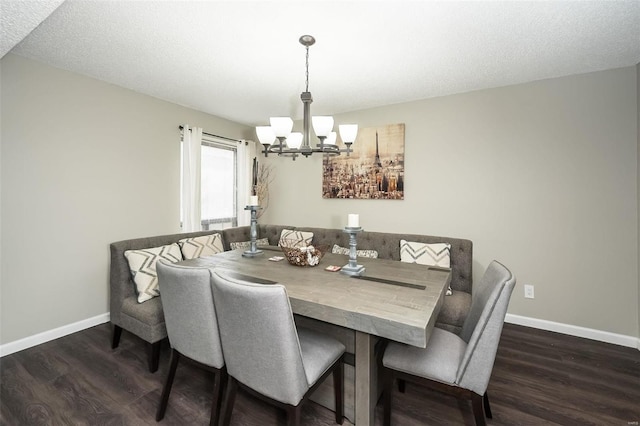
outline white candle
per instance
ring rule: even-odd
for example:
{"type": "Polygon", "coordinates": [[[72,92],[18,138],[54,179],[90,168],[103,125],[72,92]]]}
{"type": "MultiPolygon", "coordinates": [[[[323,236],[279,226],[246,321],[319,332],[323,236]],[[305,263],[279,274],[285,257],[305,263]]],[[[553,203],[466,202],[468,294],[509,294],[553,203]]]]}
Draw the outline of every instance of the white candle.
{"type": "Polygon", "coordinates": [[[256,195],[252,195],[254,196],[250,196],[249,206],[257,206],[258,204],[258,196],[256,195]]]}
{"type": "Polygon", "coordinates": [[[357,214],[348,214],[348,224],[347,226],[351,228],[355,228],[359,227],[359,215],[357,214]]]}

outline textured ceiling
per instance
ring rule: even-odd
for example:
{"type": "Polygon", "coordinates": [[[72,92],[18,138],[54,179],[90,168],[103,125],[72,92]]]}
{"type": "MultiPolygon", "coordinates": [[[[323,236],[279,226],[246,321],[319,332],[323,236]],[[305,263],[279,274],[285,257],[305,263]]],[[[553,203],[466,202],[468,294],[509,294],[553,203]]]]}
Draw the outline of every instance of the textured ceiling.
{"type": "Polygon", "coordinates": [[[13,47],[23,39],[58,7],[65,0],[60,0],[38,1],[34,0],[28,1],[10,1],[0,0],[0,58],[10,51],[13,47]]]}
{"type": "Polygon", "coordinates": [[[297,41],[302,34],[312,34],[318,41],[310,49],[309,88],[314,97],[312,112],[318,116],[542,79],[634,65],[640,61],[640,1],[473,1],[469,2],[401,1],[122,1],[68,0],[55,9],[59,1],[49,2],[2,0],[2,54],[13,47],[13,53],[245,124],[266,124],[270,115],[289,115],[298,119],[303,111],[299,97],[305,82],[305,49],[297,41]],[[34,21],[49,16],[20,43],[34,21]]]}

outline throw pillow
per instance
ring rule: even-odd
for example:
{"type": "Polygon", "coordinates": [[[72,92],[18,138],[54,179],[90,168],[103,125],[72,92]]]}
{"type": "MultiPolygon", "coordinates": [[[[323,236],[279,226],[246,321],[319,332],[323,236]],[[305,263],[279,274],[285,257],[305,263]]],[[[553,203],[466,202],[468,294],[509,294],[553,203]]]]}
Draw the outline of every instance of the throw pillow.
{"type": "Polygon", "coordinates": [[[178,243],[182,252],[184,259],[191,259],[208,256],[211,256],[224,251],[221,235],[218,233],[213,234],[189,238],[179,240],[178,243]]]}
{"type": "MultiPolygon", "coordinates": [[[[250,247],[251,242],[249,241],[244,241],[242,242],[231,242],[230,245],[231,250],[242,249],[249,249],[250,247]]],[[[264,238],[260,239],[256,239],[256,245],[259,246],[268,246],[269,242],[268,238],[264,238]]]]}
{"type": "MultiPolygon", "coordinates": [[[[424,265],[450,268],[450,251],[451,245],[447,243],[435,243],[429,244],[425,243],[411,242],[400,240],[400,253],[401,261],[411,263],[416,263],[424,265]]],[[[445,295],[451,295],[452,293],[450,285],[445,295]]]]}
{"type": "Polygon", "coordinates": [[[127,259],[134,282],[137,295],[138,302],[142,303],[155,297],[159,296],[158,281],[156,269],[156,264],[159,259],[163,259],[173,263],[183,260],[178,244],[173,244],[152,248],[136,250],[128,250],[123,253],[127,259]]]}
{"type": "MultiPolygon", "coordinates": [[[[356,254],[358,257],[373,258],[378,258],[378,252],[375,250],[360,250],[356,249],[356,254]]],[[[335,254],[349,255],[350,248],[341,247],[335,243],[332,249],[332,253],[335,254]]]]}
{"type": "Polygon", "coordinates": [[[283,229],[280,238],[279,242],[279,246],[283,247],[296,248],[305,247],[311,245],[313,238],[313,232],[305,232],[283,229]]]}

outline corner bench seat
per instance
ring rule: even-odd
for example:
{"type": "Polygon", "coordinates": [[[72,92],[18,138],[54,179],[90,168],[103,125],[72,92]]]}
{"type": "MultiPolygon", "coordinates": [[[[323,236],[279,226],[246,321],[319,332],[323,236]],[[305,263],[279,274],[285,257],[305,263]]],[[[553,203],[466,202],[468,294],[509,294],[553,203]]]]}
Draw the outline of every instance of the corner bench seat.
{"type": "MultiPolygon", "coordinates": [[[[124,252],[128,250],[142,249],[177,243],[180,239],[205,235],[218,232],[222,235],[224,250],[230,250],[230,242],[250,241],[250,226],[241,226],[218,231],[213,230],[133,239],[115,242],[110,245],[111,256],[110,269],[110,318],[114,329],[113,334],[112,347],[118,347],[120,335],[123,329],[138,336],[148,343],[149,368],[153,373],[157,368],[160,342],[167,336],[161,302],[159,296],[141,304],[137,302],[135,287],[124,252]]],[[[412,234],[399,234],[363,231],[358,236],[358,249],[378,250],[379,258],[400,260],[399,248],[401,239],[424,243],[434,243],[445,242],[451,244],[452,289],[453,295],[445,297],[436,326],[456,333],[460,331],[471,304],[472,274],[472,241],[463,239],[412,234]]],[[[325,244],[331,247],[335,244],[345,247],[349,246],[349,236],[340,229],[286,226],[282,225],[258,225],[258,238],[268,238],[271,245],[278,245],[282,229],[291,229],[314,233],[313,244],[325,244]]],[[[354,345],[350,333],[341,333],[343,342],[352,354],[354,345]]]]}

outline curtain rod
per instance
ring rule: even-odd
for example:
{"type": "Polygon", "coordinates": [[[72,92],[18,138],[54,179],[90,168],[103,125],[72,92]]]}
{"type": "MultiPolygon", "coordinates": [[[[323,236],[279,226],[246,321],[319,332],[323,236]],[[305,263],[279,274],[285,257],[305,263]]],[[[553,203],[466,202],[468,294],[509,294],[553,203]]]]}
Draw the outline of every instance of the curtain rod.
{"type": "MultiPolygon", "coordinates": [[[[246,146],[249,143],[245,140],[240,140],[223,136],[213,134],[206,132],[203,131],[202,133],[207,136],[214,137],[227,140],[236,142],[240,143],[244,142],[246,146]]],[[[182,131],[184,131],[184,126],[180,125],[179,128],[182,131]]]]}

